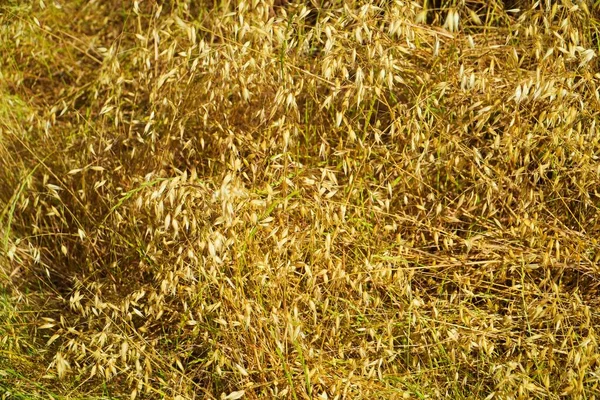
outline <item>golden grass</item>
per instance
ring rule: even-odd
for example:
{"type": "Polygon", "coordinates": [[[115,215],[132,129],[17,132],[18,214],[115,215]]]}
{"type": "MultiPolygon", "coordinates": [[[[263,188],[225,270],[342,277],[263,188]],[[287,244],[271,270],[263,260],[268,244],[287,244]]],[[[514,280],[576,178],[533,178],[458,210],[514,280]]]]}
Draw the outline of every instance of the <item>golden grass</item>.
{"type": "Polygon", "coordinates": [[[0,390],[6,398],[169,398],[464,399],[595,398],[599,397],[598,312],[600,175],[598,5],[590,1],[404,1],[332,1],[320,8],[312,1],[111,1],[4,2],[0,7],[0,237],[0,390]]]}

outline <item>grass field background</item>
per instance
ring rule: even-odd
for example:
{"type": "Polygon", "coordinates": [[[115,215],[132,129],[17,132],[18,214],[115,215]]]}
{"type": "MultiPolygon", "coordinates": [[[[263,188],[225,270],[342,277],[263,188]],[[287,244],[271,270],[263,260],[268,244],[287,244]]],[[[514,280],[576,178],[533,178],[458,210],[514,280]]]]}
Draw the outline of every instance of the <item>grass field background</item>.
{"type": "Polygon", "coordinates": [[[600,395],[600,355],[598,348],[600,256],[600,138],[597,123],[600,112],[599,7],[598,1],[307,1],[59,1],[5,1],[0,5],[0,394],[6,399],[252,399],[259,398],[312,399],[597,399],[600,395]]]}

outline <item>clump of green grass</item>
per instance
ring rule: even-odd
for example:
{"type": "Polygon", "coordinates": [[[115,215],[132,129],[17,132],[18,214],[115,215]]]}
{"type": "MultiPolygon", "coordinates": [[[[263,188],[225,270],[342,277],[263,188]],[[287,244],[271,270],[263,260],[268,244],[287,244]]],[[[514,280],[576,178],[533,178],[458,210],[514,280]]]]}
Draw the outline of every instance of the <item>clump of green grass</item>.
{"type": "Polygon", "coordinates": [[[0,8],[2,59],[0,63],[0,213],[2,297],[0,315],[1,389],[14,397],[245,398],[579,398],[592,398],[598,394],[597,314],[600,148],[596,127],[598,111],[597,11],[591,2],[521,2],[519,12],[500,2],[448,1],[438,7],[410,1],[349,1],[317,6],[312,2],[175,2],[8,3],[0,8]]]}

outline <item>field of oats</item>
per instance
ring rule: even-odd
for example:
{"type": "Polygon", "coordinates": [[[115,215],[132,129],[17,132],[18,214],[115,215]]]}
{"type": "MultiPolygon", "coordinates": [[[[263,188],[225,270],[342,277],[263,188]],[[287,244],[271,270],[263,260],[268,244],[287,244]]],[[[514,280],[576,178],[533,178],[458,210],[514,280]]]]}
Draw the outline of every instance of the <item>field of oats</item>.
{"type": "Polygon", "coordinates": [[[119,0],[5,0],[0,3],[0,391],[1,399],[523,399],[600,399],[600,132],[596,122],[600,114],[600,5],[598,1],[554,0],[339,1],[119,0]]]}

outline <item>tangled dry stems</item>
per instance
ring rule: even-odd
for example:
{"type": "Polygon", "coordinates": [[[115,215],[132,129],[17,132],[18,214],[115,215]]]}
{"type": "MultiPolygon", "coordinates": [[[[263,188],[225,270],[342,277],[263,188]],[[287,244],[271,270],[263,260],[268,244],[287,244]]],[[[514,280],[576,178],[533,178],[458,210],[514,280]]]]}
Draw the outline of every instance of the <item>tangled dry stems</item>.
{"type": "Polygon", "coordinates": [[[415,1],[340,1],[318,10],[312,2],[173,2],[10,2],[2,7],[0,138],[2,229],[2,355],[3,391],[30,395],[99,396],[109,394],[134,398],[560,398],[594,398],[599,394],[598,322],[600,137],[595,126],[599,111],[597,11],[591,1],[521,1],[521,11],[507,10],[502,2],[446,1],[436,10],[415,1]]]}

